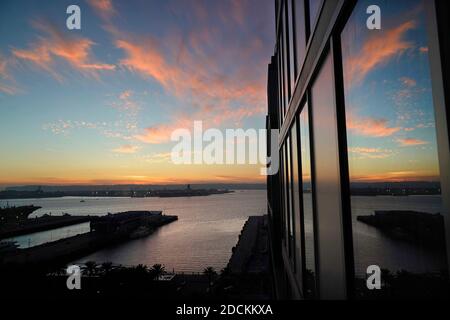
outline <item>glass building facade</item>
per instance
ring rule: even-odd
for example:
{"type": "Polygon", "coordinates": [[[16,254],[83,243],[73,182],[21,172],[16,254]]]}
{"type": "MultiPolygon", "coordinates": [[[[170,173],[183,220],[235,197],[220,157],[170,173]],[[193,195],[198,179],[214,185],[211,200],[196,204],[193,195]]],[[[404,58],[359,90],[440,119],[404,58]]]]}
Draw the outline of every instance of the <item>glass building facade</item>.
{"type": "Polygon", "coordinates": [[[279,130],[279,141],[268,141],[268,151],[274,143],[278,146],[280,165],[279,173],[268,177],[268,200],[274,285],[278,297],[282,299],[358,299],[449,298],[450,216],[450,170],[449,117],[450,113],[449,64],[449,24],[444,12],[449,12],[449,2],[438,0],[375,0],[276,0],[276,46],[268,71],[268,103],[267,128],[279,130]],[[381,288],[375,290],[369,285],[373,274],[380,274],[381,288]],[[378,18],[374,5],[380,9],[380,29],[372,28],[370,22],[378,18]]]}

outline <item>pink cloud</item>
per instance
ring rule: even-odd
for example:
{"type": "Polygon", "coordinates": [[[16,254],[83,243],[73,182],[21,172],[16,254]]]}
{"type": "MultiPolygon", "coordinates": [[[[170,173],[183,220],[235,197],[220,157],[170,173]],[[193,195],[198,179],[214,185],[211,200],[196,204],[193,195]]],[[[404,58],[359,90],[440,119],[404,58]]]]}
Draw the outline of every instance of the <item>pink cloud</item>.
{"type": "Polygon", "coordinates": [[[87,0],[88,4],[93,8],[98,15],[104,19],[108,19],[115,15],[116,11],[113,5],[112,0],[87,0]]]}
{"type": "Polygon", "coordinates": [[[413,79],[407,77],[403,77],[399,80],[403,83],[402,84],[408,87],[415,87],[417,84],[417,82],[413,79]]]}
{"type": "Polygon", "coordinates": [[[365,159],[365,158],[372,159],[384,159],[389,157],[393,154],[391,150],[382,149],[378,148],[360,147],[353,147],[348,149],[349,153],[355,154],[356,155],[360,158],[365,159]]]}
{"type": "Polygon", "coordinates": [[[86,75],[98,76],[97,72],[103,70],[108,70],[110,71],[115,69],[115,65],[96,62],[92,56],[92,48],[95,43],[88,38],[67,36],[54,26],[49,23],[42,21],[37,21],[32,24],[46,35],[39,37],[38,41],[31,45],[29,49],[19,49],[15,48],[11,51],[16,58],[30,62],[50,73],[61,82],[63,77],[56,71],[55,64],[55,58],[61,59],[68,63],[73,68],[86,75]]]}
{"type": "Polygon", "coordinates": [[[406,51],[408,49],[413,48],[414,44],[403,39],[406,32],[416,27],[415,21],[408,21],[398,26],[379,35],[370,37],[366,42],[358,53],[348,59],[345,69],[347,79],[350,85],[359,83],[373,70],[381,65],[388,63],[390,60],[406,51]]]}
{"type": "MultiPolygon", "coordinates": [[[[188,52],[186,48],[181,52],[176,61],[171,61],[169,55],[163,53],[160,45],[155,39],[147,38],[139,41],[121,40],[116,41],[117,47],[125,51],[126,57],[120,61],[121,65],[145,77],[149,77],[157,82],[168,92],[183,100],[189,101],[199,108],[190,114],[190,128],[193,120],[201,119],[217,126],[227,121],[238,122],[245,118],[265,113],[265,87],[263,79],[246,79],[251,70],[243,71],[246,75],[229,76],[219,72],[216,62],[209,57],[202,58],[203,52],[199,43],[205,43],[200,40],[193,40],[195,48],[188,52]]],[[[147,128],[143,134],[137,136],[140,141],[151,143],[161,143],[168,140],[170,136],[172,125],[163,124],[158,127],[147,128]]],[[[174,117],[173,123],[186,122],[184,114],[181,119],[174,117]]],[[[207,39],[207,34],[197,34],[194,38],[198,36],[207,39]]]]}
{"type": "Polygon", "coordinates": [[[9,59],[4,58],[0,53],[0,92],[2,92],[9,95],[14,95],[22,91],[17,87],[13,78],[9,73],[8,71],[8,67],[10,63],[9,59]]]}
{"type": "Polygon", "coordinates": [[[424,145],[428,144],[428,142],[423,140],[411,138],[403,138],[405,139],[400,139],[396,140],[400,143],[400,145],[405,147],[410,146],[415,146],[424,145]]]}
{"type": "Polygon", "coordinates": [[[139,36],[130,34],[107,22],[105,28],[115,40],[116,47],[124,51],[124,56],[118,63],[128,70],[137,74],[146,79],[150,79],[162,86],[167,93],[175,97],[186,106],[181,112],[174,113],[170,122],[147,128],[140,134],[134,136],[141,141],[151,143],[162,143],[170,139],[171,128],[180,128],[179,123],[188,123],[183,127],[191,128],[193,120],[203,120],[205,126],[231,124],[240,124],[246,118],[263,115],[266,110],[266,68],[269,57],[262,54],[265,50],[263,39],[254,30],[255,26],[267,22],[267,13],[261,8],[270,8],[257,1],[246,1],[233,0],[212,2],[187,1],[177,6],[170,7],[174,15],[192,22],[186,30],[169,30],[162,40],[148,34],[139,36]]]}
{"type": "Polygon", "coordinates": [[[347,127],[354,133],[358,135],[373,137],[388,137],[401,130],[401,127],[388,127],[388,120],[384,119],[364,118],[351,117],[347,122],[347,127]]]}
{"type": "Polygon", "coordinates": [[[156,144],[165,143],[170,141],[170,137],[172,132],[178,128],[176,126],[166,125],[158,125],[158,126],[146,128],[141,134],[135,135],[135,138],[140,141],[146,143],[152,144],[156,144]]]}

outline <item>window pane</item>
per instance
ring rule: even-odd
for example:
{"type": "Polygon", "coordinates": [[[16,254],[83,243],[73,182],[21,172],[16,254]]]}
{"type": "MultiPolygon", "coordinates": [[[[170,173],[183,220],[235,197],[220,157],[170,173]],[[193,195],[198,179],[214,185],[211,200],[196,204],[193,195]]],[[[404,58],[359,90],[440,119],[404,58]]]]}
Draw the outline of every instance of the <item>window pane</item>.
{"type": "Polygon", "coordinates": [[[285,55],[284,52],[284,38],[282,35],[280,38],[280,56],[281,76],[281,89],[282,109],[283,110],[282,114],[282,118],[284,121],[284,118],[286,110],[286,102],[285,104],[286,99],[285,94],[286,96],[286,81],[285,83],[286,75],[285,55]]]}
{"type": "Polygon", "coordinates": [[[285,189],[284,191],[285,182],[284,184],[285,178],[285,165],[284,158],[285,160],[284,151],[284,145],[283,145],[280,151],[280,175],[281,195],[281,208],[280,206],[281,214],[281,229],[282,239],[285,240],[286,236],[286,231],[285,225],[286,227],[285,210],[285,189]]]}
{"type": "Polygon", "coordinates": [[[372,2],[363,0],[359,2],[342,34],[342,43],[350,178],[357,295],[362,298],[380,297],[442,297],[446,278],[442,272],[447,269],[445,246],[445,233],[442,212],[434,111],[429,63],[425,15],[425,7],[428,1],[417,0],[377,1],[383,12],[382,29],[373,32],[364,27],[367,18],[366,9],[372,2]],[[382,270],[382,290],[368,291],[365,282],[366,270],[369,265],[378,265],[382,270]]]}
{"type": "Polygon", "coordinates": [[[305,20],[304,4],[304,0],[294,0],[295,22],[296,55],[297,67],[297,76],[301,69],[305,58],[306,44],[305,20]]]}
{"type": "Polygon", "coordinates": [[[319,10],[322,0],[309,0],[309,6],[310,22],[310,26],[311,32],[313,32],[313,28],[315,24],[318,14],[319,10]]]}
{"type": "Polygon", "coordinates": [[[282,91],[283,93],[282,76],[282,69],[281,54],[282,53],[278,52],[278,87],[279,85],[278,92],[278,101],[279,107],[278,105],[279,115],[279,128],[283,127],[282,126],[283,118],[283,98],[282,91]]]}
{"type": "Polygon", "coordinates": [[[314,170],[315,178],[317,226],[318,249],[319,267],[319,282],[321,298],[345,298],[345,289],[342,228],[341,209],[339,160],[337,138],[337,124],[334,97],[332,57],[328,56],[312,88],[312,113],[315,168],[314,170]]]}
{"type": "Polygon", "coordinates": [[[300,284],[302,281],[302,265],[301,261],[302,245],[301,241],[302,237],[301,232],[301,216],[300,203],[299,180],[299,166],[298,168],[299,161],[298,156],[299,154],[297,134],[297,126],[295,120],[291,129],[292,159],[292,180],[293,190],[292,194],[293,202],[293,214],[294,230],[295,266],[297,277],[300,284]]]}
{"type": "Polygon", "coordinates": [[[291,94],[292,94],[295,83],[295,65],[294,60],[295,62],[294,55],[294,34],[293,29],[294,31],[293,16],[294,12],[293,11],[292,4],[292,0],[287,0],[288,16],[288,22],[289,44],[289,57],[290,79],[290,90],[291,94]]]}
{"type": "Polygon", "coordinates": [[[313,207],[312,200],[311,160],[310,147],[309,118],[308,105],[305,105],[300,115],[300,139],[301,153],[303,206],[304,227],[305,237],[305,265],[306,269],[304,289],[306,299],[311,299],[316,297],[316,279],[315,256],[314,229],[313,207]]]}
{"type": "Polygon", "coordinates": [[[283,149],[284,165],[283,169],[284,181],[284,209],[285,229],[285,233],[286,245],[289,252],[289,245],[290,241],[289,232],[289,227],[290,223],[289,218],[290,213],[289,196],[289,177],[287,173],[288,171],[287,150],[287,141],[284,145],[283,149]]]}
{"type": "Polygon", "coordinates": [[[294,234],[293,234],[292,205],[292,186],[291,167],[290,144],[290,136],[286,140],[286,173],[287,177],[286,182],[287,183],[286,188],[287,193],[288,197],[288,209],[287,213],[288,227],[288,243],[289,255],[293,260],[293,238],[294,234]]]}
{"type": "Polygon", "coordinates": [[[282,16],[282,29],[283,49],[284,71],[284,101],[285,111],[286,113],[289,105],[290,92],[289,89],[289,60],[288,53],[289,55],[288,48],[288,33],[286,27],[286,12],[287,14],[286,6],[283,7],[282,16]]]}

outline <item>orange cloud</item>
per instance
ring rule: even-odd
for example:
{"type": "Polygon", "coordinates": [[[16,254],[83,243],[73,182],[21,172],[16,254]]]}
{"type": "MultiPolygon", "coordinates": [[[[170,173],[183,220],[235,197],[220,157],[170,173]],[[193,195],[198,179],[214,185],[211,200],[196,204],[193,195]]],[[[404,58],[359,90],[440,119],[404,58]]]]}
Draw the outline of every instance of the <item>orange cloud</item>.
{"type": "Polygon", "coordinates": [[[193,125],[189,118],[179,118],[175,123],[171,124],[161,124],[151,127],[145,128],[142,133],[134,136],[138,141],[150,144],[159,144],[169,142],[171,137],[172,132],[178,129],[188,129],[193,125]]]}
{"type": "Polygon", "coordinates": [[[88,0],[88,4],[95,10],[98,15],[104,19],[108,19],[115,15],[117,13],[116,12],[111,0],[88,0]]]}
{"type": "Polygon", "coordinates": [[[133,154],[137,152],[140,148],[139,146],[131,145],[124,145],[117,148],[112,150],[112,151],[116,153],[127,154],[133,154]]]}
{"type": "MultiPolygon", "coordinates": [[[[169,141],[172,128],[180,128],[179,123],[188,124],[181,127],[190,128],[194,120],[203,120],[205,126],[219,126],[225,123],[240,124],[244,118],[263,115],[266,110],[266,73],[267,57],[263,54],[265,43],[263,37],[254,34],[254,20],[243,18],[247,16],[255,17],[255,7],[246,1],[232,0],[226,3],[218,2],[195,2],[171,8],[176,16],[192,18],[194,14],[195,21],[190,29],[167,33],[163,39],[149,36],[133,36],[107,22],[105,28],[115,40],[116,47],[123,50],[125,56],[118,62],[121,66],[147,79],[153,80],[162,86],[166,92],[182,101],[187,109],[172,116],[172,120],[168,123],[150,127],[135,137],[140,141],[150,143],[161,143],[169,141]],[[247,33],[252,33],[252,38],[248,39],[247,33]]],[[[257,21],[263,22],[264,18],[258,18],[257,21]]],[[[257,4],[258,9],[264,7],[257,4]]],[[[264,17],[263,11],[259,16],[264,17]]]]}
{"type": "Polygon", "coordinates": [[[0,92],[2,92],[9,95],[14,95],[20,92],[20,89],[15,86],[14,79],[10,75],[7,70],[8,68],[9,61],[0,54],[0,92]]]}
{"type": "MultiPolygon", "coordinates": [[[[227,121],[239,122],[244,118],[265,113],[265,88],[261,79],[251,80],[243,80],[244,76],[229,77],[220,72],[209,56],[203,59],[204,53],[199,44],[193,49],[197,59],[186,48],[180,54],[175,62],[170,60],[171,54],[163,54],[161,47],[155,39],[147,38],[139,41],[121,40],[116,40],[116,46],[125,51],[126,57],[120,61],[121,65],[145,77],[149,77],[156,81],[167,91],[184,100],[190,100],[191,104],[199,108],[195,111],[190,113],[189,117],[183,116],[179,118],[174,118],[175,125],[165,124],[145,129],[144,133],[136,136],[139,141],[150,143],[161,143],[169,141],[171,132],[182,124],[186,127],[191,127],[194,120],[201,119],[217,126],[227,121]]],[[[209,37],[206,33],[200,37],[209,37]]],[[[202,43],[200,40],[193,43],[202,43]]]]}
{"type": "Polygon", "coordinates": [[[362,118],[351,117],[347,122],[347,127],[354,133],[358,135],[373,137],[388,137],[401,130],[401,127],[388,127],[388,120],[384,119],[362,118]]]}
{"type": "Polygon", "coordinates": [[[393,172],[389,172],[377,174],[361,175],[353,175],[349,178],[354,182],[395,182],[418,181],[434,181],[438,179],[438,175],[432,172],[408,171],[395,171],[393,172]]]}
{"type": "Polygon", "coordinates": [[[6,85],[0,83],[0,92],[2,92],[10,95],[14,95],[18,93],[20,91],[15,87],[14,87],[6,85]]]}
{"type": "Polygon", "coordinates": [[[408,87],[415,87],[417,84],[417,82],[413,79],[406,77],[401,78],[400,80],[402,83],[403,84],[408,87]]]}
{"type": "Polygon", "coordinates": [[[0,77],[7,77],[7,73],[6,69],[7,65],[7,60],[0,55],[0,77]]]}
{"type": "Polygon", "coordinates": [[[389,157],[393,154],[391,150],[387,150],[376,148],[358,147],[348,148],[349,153],[351,153],[355,154],[361,159],[366,159],[364,158],[373,159],[384,159],[389,157]]]}
{"type": "Polygon", "coordinates": [[[400,146],[415,146],[424,145],[428,144],[428,142],[423,140],[411,138],[403,138],[405,139],[400,139],[396,140],[402,145],[400,146]]]}
{"type": "Polygon", "coordinates": [[[403,53],[404,51],[413,47],[413,43],[404,40],[403,38],[406,32],[416,27],[415,21],[408,21],[393,29],[376,36],[370,37],[359,52],[347,60],[345,70],[346,78],[351,85],[359,83],[373,70],[379,66],[385,64],[395,57],[403,53]]]}
{"type": "Polygon", "coordinates": [[[180,77],[178,73],[177,69],[171,67],[165,60],[164,56],[156,48],[156,43],[152,39],[147,39],[139,44],[136,44],[129,41],[120,40],[116,41],[116,46],[126,52],[127,56],[126,58],[121,60],[120,64],[133,71],[136,71],[153,78],[164,86],[170,89],[170,79],[176,79],[180,77]]]}
{"type": "Polygon", "coordinates": [[[77,37],[70,37],[66,35],[54,26],[48,23],[42,21],[38,21],[33,23],[35,27],[43,32],[46,36],[40,37],[38,41],[32,45],[30,49],[18,49],[14,48],[12,52],[14,56],[20,59],[28,61],[47,71],[60,81],[62,81],[62,76],[56,71],[54,66],[55,62],[55,58],[59,58],[70,64],[70,66],[86,75],[97,76],[97,71],[104,70],[115,70],[115,65],[99,63],[95,62],[92,56],[91,50],[94,42],[87,38],[77,37]]]}

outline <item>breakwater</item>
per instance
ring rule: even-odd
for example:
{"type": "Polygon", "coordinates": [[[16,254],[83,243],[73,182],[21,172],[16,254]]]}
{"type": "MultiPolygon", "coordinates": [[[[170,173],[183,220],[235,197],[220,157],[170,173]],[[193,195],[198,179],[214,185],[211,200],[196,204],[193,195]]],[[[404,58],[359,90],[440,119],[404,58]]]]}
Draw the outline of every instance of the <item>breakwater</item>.
{"type": "Polygon", "coordinates": [[[91,217],[91,231],[87,233],[78,235],[47,243],[30,248],[16,250],[0,256],[0,264],[5,266],[34,264],[41,265],[52,265],[56,263],[64,263],[99,250],[105,247],[123,242],[131,239],[131,234],[138,228],[142,226],[152,229],[154,229],[177,220],[178,216],[169,216],[163,215],[161,211],[131,211],[99,217],[91,217]]]}

